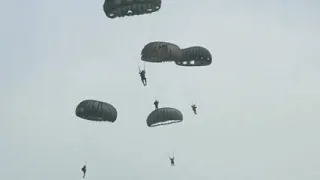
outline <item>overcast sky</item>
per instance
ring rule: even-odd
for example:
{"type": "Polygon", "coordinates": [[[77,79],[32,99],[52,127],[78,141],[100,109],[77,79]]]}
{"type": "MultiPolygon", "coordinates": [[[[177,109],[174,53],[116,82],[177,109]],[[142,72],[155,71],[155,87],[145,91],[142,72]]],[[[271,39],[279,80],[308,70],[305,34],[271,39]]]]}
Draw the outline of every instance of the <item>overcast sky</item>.
{"type": "Polygon", "coordinates": [[[82,180],[81,166],[87,161],[87,180],[94,180],[263,180],[320,180],[320,174],[320,111],[320,20],[320,2],[308,0],[275,1],[243,0],[163,0],[161,11],[148,15],[111,19],[106,17],[102,8],[103,0],[59,0],[53,1],[35,0],[23,1],[12,0],[1,2],[0,18],[2,23],[0,30],[1,42],[0,78],[1,82],[0,94],[2,115],[0,123],[0,175],[3,180],[82,180]],[[206,67],[178,67],[174,63],[158,64],[146,63],[148,86],[144,87],[139,78],[137,65],[144,66],[139,56],[143,46],[152,41],[168,41],[185,48],[191,46],[204,46],[212,52],[213,63],[206,67]],[[75,109],[78,103],[85,99],[94,99],[111,103],[118,109],[118,120],[114,123],[94,123],[75,117],[75,109]],[[146,117],[154,109],[153,102],[156,97],[160,102],[159,106],[175,107],[184,113],[184,122],[153,128],[146,127],[146,117]],[[176,158],[176,167],[172,168],[168,157],[173,151],[176,158]],[[194,116],[190,107],[194,101],[198,106],[198,116],[194,116]]]}

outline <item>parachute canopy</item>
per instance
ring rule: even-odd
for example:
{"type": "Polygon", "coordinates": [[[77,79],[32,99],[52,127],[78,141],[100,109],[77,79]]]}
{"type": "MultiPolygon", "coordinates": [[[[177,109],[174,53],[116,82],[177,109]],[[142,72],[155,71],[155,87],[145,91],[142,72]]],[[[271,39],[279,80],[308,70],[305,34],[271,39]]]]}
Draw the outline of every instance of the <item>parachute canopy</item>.
{"type": "Polygon", "coordinates": [[[116,108],[112,105],[104,102],[93,100],[85,100],[81,102],[80,102],[76,108],[76,116],[81,117],[81,118],[93,121],[104,121],[115,122],[115,121],[117,118],[117,112],[116,108]]]}
{"type": "Polygon", "coordinates": [[[183,121],[183,114],[178,110],[174,108],[167,107],[163,107],[155,110],[151,112],[147,118],[147,124],[149,127],[153,127],[161,125],[165,125],[169,124],[176,123],[183,121]]]}
{"type": "Polygon", "coordinates": [[[104,11],[107,17],[113,19],[117,17],[121,17],[137,15],[148,14],[158,11],[161,7],[161,0],[105,0],[104,4],[103,5],[104,11]]]}
{"type": "Polygon", "coordinates": [[[181,56],[182,56],[182,52],[179,46],[176,45],[172,43],[166,42],[151,42],[144,46],[143,50],[142,48],[141,56],[141,60],[148,62],[158,63],[163,62],[172,61],[176,61],[180,60],[181,56]]]}
{"type": "Polygon", "coordinates": [[[182,59],[181,57],[180,61],[175,61],[176,64],[180,66],[207,66],[211,64],[212,62],[212,57],[210,52],[206,48],[198,46],[194,46],[184,49],[182,49],[182,59]]]}

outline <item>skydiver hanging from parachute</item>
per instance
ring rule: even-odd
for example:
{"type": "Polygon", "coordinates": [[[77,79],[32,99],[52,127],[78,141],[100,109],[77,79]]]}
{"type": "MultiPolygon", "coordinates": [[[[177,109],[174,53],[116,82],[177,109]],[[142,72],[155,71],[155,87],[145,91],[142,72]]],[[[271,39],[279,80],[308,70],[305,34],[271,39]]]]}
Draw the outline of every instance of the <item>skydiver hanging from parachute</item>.
{"type": "Polygon", "coordinates": [[[83,174],[83,178],[85,178],[86,172],[86,165],[84,165],[81,170],[82,170],[83,174]]]}
{"type": "Polygon", "coordinates": [[[197,114],[197,110],[196,112],[197,106],[194,104],[191,105],[193,111],[196,116],[197,114]]]}
{"type": "Polygon", "coordinates": [[[175,164],[174,159],[175,159],[173,155],[172,159],[169,155],[170,163],[171,161],[171,166],[175,166],[175,164]]]}
{"type": "Polygon", "coordinates": [[[158,106],[159,102],[160,101],[156,100],[154,102],[155,109],[158,109],[158,106]]]}
{"type": "Polygon", "coordinates": [[[143,70],[142,71],[138,65],[139,71],[139,75],[140,73],[141,80],[144,86],[148,85],[147,84],[147,80],[146,75],[145,65],[143,70]]]}

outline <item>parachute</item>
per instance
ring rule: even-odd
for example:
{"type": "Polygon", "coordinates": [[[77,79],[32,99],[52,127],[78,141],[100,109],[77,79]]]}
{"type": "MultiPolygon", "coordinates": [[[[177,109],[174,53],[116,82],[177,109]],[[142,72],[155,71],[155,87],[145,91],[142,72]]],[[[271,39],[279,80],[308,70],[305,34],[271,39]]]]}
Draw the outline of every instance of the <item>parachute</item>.
{"type": "Polygon", "coordinates": [[[117,112],[116,108],[112,105],[104,102],[93,100],[83,100],[85,101],[80,102],[76,108],[76,116],[77,116],[84,119],[94,121],[108,121],[114,123],[117,118],[117,112]]]}
{"type": "Polygon", "coordinates": [[[164,108],[159,108],[151,112],[147,118],[147,124],[149,127],[153,127],[161,125],[166,125],[183,121],[183,114],[178,110],[174,108],[166,107],[162,107],[164,108]]]}
{"type": "Polygon", "coordinates": [[[122,17],[129,16],[146,14],[150,14],[157,11],[161,8],[161,0],[105,0],[103,7],[105,13],[107,17],[113,19],[117,17],[122,17]]]}
{"type": "Polygon", "coordinates": [[[206,48],[198,46],[194,46],[184,49],[182,49],[182,59],[181,57],[180,61],[175,61],[176,64],[180,66],[207,66],[211,64],[212,62],[212,57],[210,53],[206,48]]]}
{"type": "Polygon", "coordinates": [[[166,42],[161,42],[157,41],[159,42],[151,42],[146,45],[145,46],[142,50],[141,55],[141,60],[148,62],[158,63],[172,61],[176,61],[180,60],[181,56],[182,56],[182,52],[179,46],[176,45],[172,43],[166,42]]]}

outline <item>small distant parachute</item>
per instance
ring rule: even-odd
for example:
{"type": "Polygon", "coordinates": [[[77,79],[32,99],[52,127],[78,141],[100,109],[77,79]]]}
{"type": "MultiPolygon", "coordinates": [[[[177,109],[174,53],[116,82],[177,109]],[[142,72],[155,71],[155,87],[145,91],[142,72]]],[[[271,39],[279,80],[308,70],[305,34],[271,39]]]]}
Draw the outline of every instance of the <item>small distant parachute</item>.
{"type": "Polygon", "coordinates": [[[167,107],[163,107],[155,110],[151,112],[147,118],[147,124],[149,127],[153,127],[162,125],[166,125],[183,121],[183,114],[178,110],[174,108],[167,107]]]}
{"type": "Polygon", "coordinates": [[[175,61],[176,64],[180,66],[207,66],[211,64],[212,62],[212,57],[210,52],[206,48],[198,46],[194,46],[184,49],[182,49],[182,59],[181,57],[180,61],[175,61]]]}
{"type": "Polygon", "coordinates": [[[181,59],[182,53],[180,47],[172,43],[156,41],[157,42],[151,42],[144,46],[141,53],[141,60],[148,62],[157,63],[173,61],[177,61],[181,59]]]}
{"type": "Polygon", "coordinates": [[[105,0],[103,6],[106,16],[112,19],[119,17],[131,16],[138,15],[146,14],[150,14],[157,11],[161,8],[161,0],[105,0]]]}
{"type": "Polygon", "coordinates": [[[81,102],[80,102],[76,108],[76,116],[77,116],[84,119],[94,121],[102,121],[115,122],[117,118],[117,112],[116,108],[112,105],[104,102],[93,100],[85,100],[81,102]]]}

